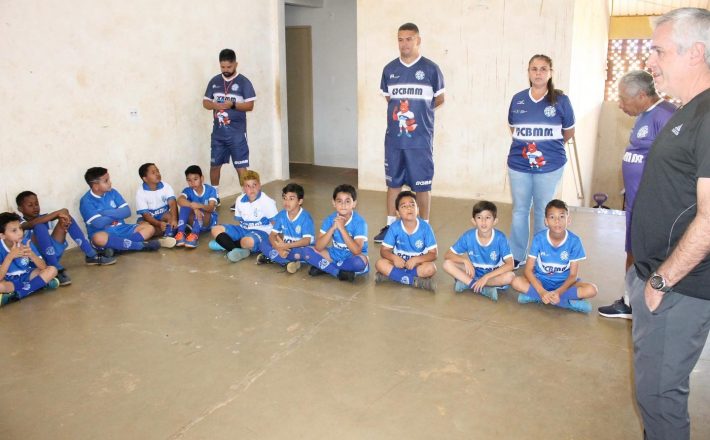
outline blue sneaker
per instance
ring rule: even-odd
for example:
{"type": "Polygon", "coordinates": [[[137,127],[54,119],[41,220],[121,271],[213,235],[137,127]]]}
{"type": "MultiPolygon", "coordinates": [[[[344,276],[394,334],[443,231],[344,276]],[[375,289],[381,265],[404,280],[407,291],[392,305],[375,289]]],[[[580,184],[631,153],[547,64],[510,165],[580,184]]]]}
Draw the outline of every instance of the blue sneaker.
{"type": "Polygon", "coordinates": [[[541,299],[532,297],[526,294],[521,293],[518,297],[518,302],[519,304],[538,303],[542,303],[541,299]]]}
{"type": "Polygon", "coordinates": [[[226,254],[226,258],[231,262],[234,263],[246,258],[250,255],[250,251],[246,249],[242,248],[235,248],[226,254]]]}
{"type": "Polygon", "coordinates": [[[456,293],[461,293],[468,289],[468,286],[464,283],[458,280],[455,280],[454,289],[456,293]]]}
{"type": "Polygon", "coordinates": [[[586,314],[590,313],[592,309],[591,305],[588,300],[582,299],[577,300],[569,300],[569,305],[567,308],[573,311],[586,314]]]}
{"type": "Polygon", "coordinates": [[[494,287],[487,286],[482,288],[481,294],[486,297],[490,298],[492,301],[496,302],[498,299],[498,289],[494,287]]]}
{"type": "Polygon", "coordinates": [[[53,290],[57,289],[60,285],[60,281],[59,279],[55,277],[48,282],[45,287],[46,289],[53,290]]]}
{"type": "Polygon", "coordinates": [[[184,247],[187,248],[195,248],[198,246],[198,242],[199,238],[197,235],[198,234],[190,233],[186,238],[184,242],[184,247]]]}
{"type": "Polygon", "coordinates": [[[380,230],[380,232],[373,237],[373,241],[379,244],[380,242],[381,244],[384,239],[389,228],[389,224],[380,230]]]}
{"type": "Polygon", "coordinates": [[[215,241],[217,240],[212,240],[208,243],[208,247],[210,250],[217,251],[225,251],[225,249],[220,245],[215,241]]]}

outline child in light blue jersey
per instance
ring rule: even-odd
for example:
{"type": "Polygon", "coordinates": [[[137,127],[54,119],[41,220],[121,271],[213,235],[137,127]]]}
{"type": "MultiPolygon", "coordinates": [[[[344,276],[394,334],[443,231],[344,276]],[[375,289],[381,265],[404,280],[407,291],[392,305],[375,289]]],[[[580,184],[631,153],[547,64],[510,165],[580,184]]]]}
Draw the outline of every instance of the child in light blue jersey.
{"type": "Polygon", "coordinates": [[[418,217],[418,207],[416,201],[416,195],[410,191],[402,191],[396,196],[395,205],[399,219],[390,225],[383,240],[380,252],[381,257],[376,264],[377,271],[375,281],[380,282],[390,279],[399,283],[433,291],[435,287],[432,278],[436,272],[437,245],[432,229],[429,224],[418,217]]]}
{"type": "Polygon", "coordinates": [[[177,246],[183,246],[187,248],[197,248],[200,232],[210,231],[213,226],[217,225],[218,217],[216,210],[219,201],[216,189],[212,186],[204,183],[204,178],[200,167],[196,165],[191,165],[185,171],[186,180],[188,185],[182,192],[178,198],[179,211],[178,232],[176,236],[177,246]],[[189,234],[186,230],[190,227],[189,234]]]}
{"type": "Polygon", "coordinates": [[[260,177],[256,171],[248,170],[243,175],[243,193],[238,196],[235,205],[235,219],[239,224],[221,224],[213,227],[211,233],[217,243],[227,252],[226,257],[231,262],[236,262],[248,257],[252,253],[258,252],[262,242],[268,241],[273,225],[274,219],[278,212],[274,200],[261,191],[260,177]]]}
{"type": "Polygon", "coordinates": [[[466,289],[470,289],[487,297],[494,301],[498,300],[498,289],[504,289],[514,279],[512,254],[505,234],[494,227],[498,222],[496,205],[488,201],[480,201],[473,206],[471,223],[476,227],[465,232],[447,252],[443,266],[444,271],[455,278],[454,288],[456,292],[462,292],[466,289]]]}
{"type": "Polygon", "coordinates": [[[257,258],[257,264],[274,262],[286,267],[288,273],[293,273],[297,272],[304,257],[304,247],[313,244],[315,236],[314,225],[311,215],[302,208],[304,190],[302,186],[291,182],[282,189],[283,205],[284,209],[277,214],[273,228],[269,236],[269,240],[262,241],[260,247],[261,253],[257,258]]]}
{"type": "Polygon", "coordinates": [[[343,281],[354,281],[356,275],[364,274],[369,271],[369,261],[367,255],[367,223],[355,210],[357,203],[357,193],[353,185],[343,184],[336,187],[333,192],[333,206],[336,211],[330,215],[323,221],[314,247],[307,247],[304,253],[306,262],[312,266],[309,270],[309,275],[315,276],[327,273],[343,281]]]}
{"type": "Polygon", "coordinates": [[[138,223],[145,221],[154,227],[157,236],[166,236],[171,237],[175,235],[178,221],[176,198],[172,187],[167,183],[162,181],[160,171],[154,163],[145,163],[139,167],[138,173],[143,182],[136,191],[136,211],[138,215],[138,223]]]}
{"type": "Polygon", "coordinates": [[[124,220],[132,214],[128,204],[118,191],[113,188],[108,170],[102,167],[92,167],[87,170],[83,177],[91,189],[80,198],[80,212],[86,224],[88,234],[93,244],[98,247],[126,251],[149,250],[156,250],[161,247],[174,247],[176,242],[173,237],[164,237],[154,240],[149,239],[155,235],[155,228],[147,222],[139,224],[126,224],[124,220]]]}
{"type": "Polygon", "coordinates": [[[66,208],[59,209],[49,213],[41,214],[40,206],[37,195],[31,191],[24,191],[16,196],[16,201],[20,215],[22,228],[39,250],[42,257],[48,264],[57,268],[58,272],[57,276],[62,286],[71,285],[71,279],[64,268],[59,262],[68,245],[66,239],[67,235],[71,237],[85,254],[85,261],[87,265],[109,265],[115,263],[115,257],[103,255],[97,252],[66,208]]]}
{"type": "Polygon", "coordinates": [[[0,215],[0,306],[7,304],[11,299],[21,299],[46,286],[57,288],[60,282],[56,278],[57,270],[54,266],[50,266],[40,257],[39,253],[31,241],[23,242],[24,232],[20,224],[20,216],[14,213],[5,212],[0,215]]]}
{"type": "Polygon", "coordinates": [[[518,298],[519,303],[541,302],[583,313],[589,313],[592,305],[585,299],[594,297],[597,293],[597,288],[594,284],[583,282],[578,278],[579,262],[587,257],[579,237],[567,230],[570,220],[568,207],[563,201],[555,199],[548,203],[545,209],[545,225],[549,228],[536,234],[533,239],[524,272],[524,276],[516,276],[511,283],[513,288],[521,293],[518,298]]]}

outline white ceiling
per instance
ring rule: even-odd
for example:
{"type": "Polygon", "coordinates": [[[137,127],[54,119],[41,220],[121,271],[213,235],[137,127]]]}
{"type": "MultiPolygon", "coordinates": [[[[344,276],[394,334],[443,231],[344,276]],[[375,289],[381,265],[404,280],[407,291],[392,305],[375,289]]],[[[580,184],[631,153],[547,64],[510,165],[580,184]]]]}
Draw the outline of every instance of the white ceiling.
{"type": "Polygon", "coordinates": [[[682,7],[696,7],[710,9],[710,0],[610,0],[611,6],[611,16],[618,16],[655,15],[662,15],[670,10],[682,7]]]}

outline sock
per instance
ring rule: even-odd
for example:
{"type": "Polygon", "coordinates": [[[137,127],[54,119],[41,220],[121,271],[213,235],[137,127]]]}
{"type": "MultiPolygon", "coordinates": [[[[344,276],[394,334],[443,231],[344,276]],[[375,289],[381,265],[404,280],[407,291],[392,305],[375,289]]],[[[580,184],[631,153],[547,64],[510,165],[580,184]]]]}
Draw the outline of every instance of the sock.
{"type": "Polygon", "coordinates": [[[59,262],[56,256],[56,249],[55,249],[49,234],[48,224],[44,223],[42,224],[38,224],[33,228],[33,232],[36,238],[40,253],[47,263],[47,264],[60,268],[59,262]]]}
{"type": "Polygon", "coordinates": [[[167,223],[163,236],[166,237],[171,237],[175,235],[172,225],[168,224],[167,223]]]}
{"type": "Polygon", "coordinates": [[[70,236],[86,255],[91,258],[95,257],[97,253],[81,229],[77,224],[75,220],[72,217],[72,222],[68,229],[68,232],[70,236]]]}
{"type": "MultiPolygon", "coordinates": [[[[367,268],[367,264],[363,259],[358,256],[352,256],[336,264],[339,268],[341,270],[349,271],[357,273],[363,271],[367,268]]],[[[415,275],[416,277],[416,271],[414,271],[415,275]]]]}
{"type": "Polygon", "coordinates": [[[216,194],[217,194],[217,198],[221,197],[219,195],[219,186],[217,185],[212,185],[215,190],[216,194]]]}
{"type": "Polygon", "coordinates": [[[147,240],[140,234],[141,233],[136,232],[135,232],[130,235],[129,240],[133,241],[142,242],[147,240]]]}
{"type": "Polygon", "coordinates": [[[416,277],[416,270],[414,269],[408,270],[410,269],[399,268],[393,267],[388,277],[393,281],[404,284],[408,285],[412,285],[414,281],[414,277],[416,277]]]}
{"type": "Polygon", "coordinates": [[[573,286],[566,291],[560,295],[560,301],[557,306],[565,308],[569,307],[569,300],[578,300],[579,298],[577,292],[577,287],[573,286]]]}
{"type": "Polygon", "coordinates": [[[215,239],[217,243],[221,246],[228,252],[232,250],[237,247],[240,247],[228,234],[223,232],[218,235],[215,239]]]}
{"type": "Polygon", "coordinates": [[[469,284],[468,282],[468,287],[469,289],[473,289],[473,285],[474,285],[476,281],[475,277],[474,280],[473,278],[469,284]]]}
{"type": "Polygon", "coordinates": [[[108,240],[106,246],[106,247],[117,250],[140,250],[144,249],[142,235],[140,241],[135,241],[131,239],[126,239],[113,235],[109,234],[108,240]]]}
{"type": "Polygon", "coordinates": [[[396,216],[387,216],[387,227],[396,221],[396,216]]]}
{"type": "Polygon", "coordinates": [[[627,291],[625,291],[623,297],[624,303],[628,306],[630,306],[630,299],[627,291]]]}
{"type": "Polygon", "coordinates": [[[36,277],[30,280],[28,284],[29,288],[25,290],[24,285],[22,289],[16,291],[20,299],[21,299],[33,293],[42,288],[47,284],[40,276],[36,276],[36,277]]]}
{"type": "Polygon", "coordinates": [[[192,210],[190,207],[180,206],[178,212],[178,232],[181,232],[185,233],[186,224],[189,218],[189,215],[192,210]]]}
{"type": "Polygon", "coordinates": [[[335,277],[337,277],[339,270],[336,265],[330,262],[326,259],[321,256],[315,249],[311,247],[306,247],[303,252],[305,261],[312,266],[317,268],[335,277]]]}
{"type": "Polygon", "coordinates": [[[429,223],[429,219],[423,219],[425,223],[426,221],[427,225],[429,223]]]}
{"type": "Polygon", "coordinates": [[[199,220],[195,218],[192,225],[192,230],[191,232],[199,236],[202,231],[201,224],[199,220]]]}
{"type": "Polygon", "coordinates": [[[276,251],[268,240],[262,240],[259,245],[259,250],[268,258],[273,262],[283,266],[294,260],[293,255],[293,249],[289,251],[289,253],[286,258],[281,257],[279,253],[276,251]]]}
{"type": "Polygon", "coordinates": [[[531,283],[530,286],[526,294],[530,297],[538,300],[541,301],[541,299],[539,295],[531,283]]]}

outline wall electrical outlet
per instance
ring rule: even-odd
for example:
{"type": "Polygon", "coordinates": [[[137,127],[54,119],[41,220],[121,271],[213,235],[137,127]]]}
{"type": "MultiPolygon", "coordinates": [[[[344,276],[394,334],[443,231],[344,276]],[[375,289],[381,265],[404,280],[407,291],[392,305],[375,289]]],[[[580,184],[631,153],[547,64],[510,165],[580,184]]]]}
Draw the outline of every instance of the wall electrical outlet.
{"type": "Polygon", "coordinates": [[[135,121],[139,120],[140,118],[139,110],[136,108],[130,108],[129,111],[129,119],[135,121]]]}

